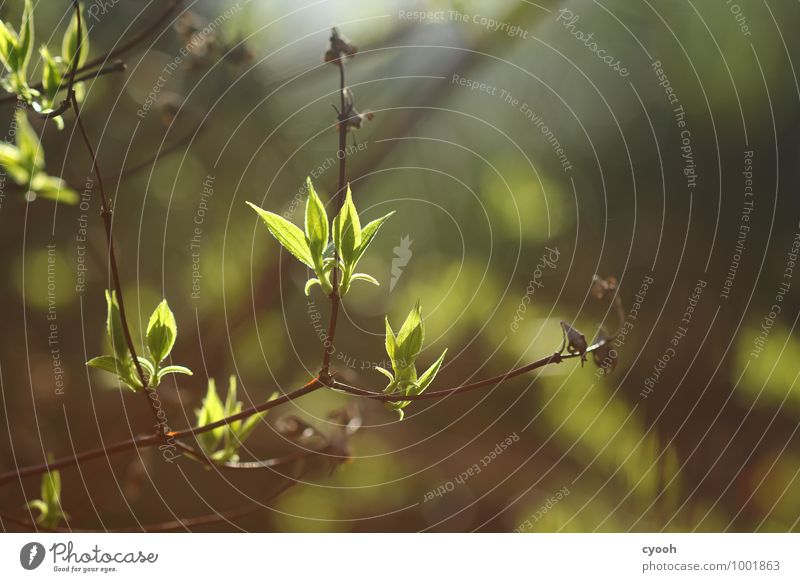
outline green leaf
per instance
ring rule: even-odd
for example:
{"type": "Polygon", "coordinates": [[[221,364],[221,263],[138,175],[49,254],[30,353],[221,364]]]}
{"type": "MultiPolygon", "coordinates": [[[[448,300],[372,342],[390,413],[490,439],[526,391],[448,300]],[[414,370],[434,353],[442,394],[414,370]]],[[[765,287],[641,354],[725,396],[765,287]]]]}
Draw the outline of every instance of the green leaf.
{"type": "Polygon", "coordinates": [[[80,68],[85,62],[88,56],[89,50],[89,44],[88,33],[85,18],[82,18],[81,27],[80,55],[77,55],[78,46],[78,21],[77,14],[73,10],[73,16],[66,32],[62,40],[62,58],[64,62],[70,69],[75,68],[80,68]],[[77,64],[75,61],[77,56],[77,64]]]}
{"type": "Polygon", "coordinates": [[[424,325],[421,316],[421,310],[419,300],[409,314],[399,332],[396,339],[397,348],[395,358],[400,368],[408,367],[413,365],[422,347],[424,339],[424,325]]]}
{"type": "Polygon", "coordinates": [[[156,366],[168,356],[174,345],[177,335],[177,326],[174,315],[170,309],[167,301],[165,298],[156,308],[150,318],[147,329],[146,336],[147,345],[153,364],[156,366]]]}
{"type": "Polygon", "coordinates": [[[361,243],[356,253],[355,257],[354,266],[359,261],[374,238],[378,231],[385,221],[396,213],[393,211],[388,214],[369,223],[364,227],[361,233],[361,243]]]}
{"type": "Polygon", "coordinates": [[[397,351],[397,347],[396,338],[394,333],[391,327],[387,316],[385,319],[386,329],[386,340],[385,342],[387,354],[393,363],[396,356],[397,351]]]}
{"type": "Polygon", "coordinates": [[[448,349],[445,349],[441,355],[418,379],[416,383],[417,385],[413,394],[421,394],[428,388],[435,378],[439,371],[446,355],[448,349]]]}
{"type": "Polygon", "coordinates": [[[46,45],[44,45],[39,49],[43,64],[42,83],[45,110],[51,109],[62,84],[62,75],[58,64],[50,53],[46,45]]]}
{"type": "Polygon", "coordinates": [[[99,369],[116,375],[120,381],[135,391],[143,387],[133,367],[132,358],[124,362],[115,357],[106,355],[91,359],[86,364],[91,367],[99,369]]]}
{"type": "Polygon", "coordinates": [[[34,176],[30,183],[30,189],[38,196],[43,198],[70,205],[74,205],[78,203],[80,198],[77,192],[67,186],[66,182],[59,178],[47,175],[43,171],[34,176]]]}
{"type": "Polygon", "coordinates": [[[389,379],[390,383],[393,383],[395,380],[394,375],[389,371],[381,367],[377,366],[375,366],[375,370],[379,372],[385,376],[389,379]]]}
{"type": "Polygon", "coordinates": [[[6,143],[0,142],[0,163],[5,169],[8,174],[16,184],[27,187],[31,179],[30,169],[23,162],[23,158],[19,149],[15,146],[6,143]]]}
{"type": "Polygon", "coordinates": [[[316,269],[320,274],[323,270],[323,255],[328,244],[329,234],[329,227],[327,214],[323,204],[316,192],[309,177],[307,180],[308,196],[305,215],[305,220],[306,240],[316,269]]]}
{"type": "MultiPolygon", "coordinates": [[[[66,518],[66,514],[61,510],[61,493],[62,489],[60,473],[56,470],[51,470],[42,475],[40,487],[40,499],[33,500],[27,503],[27,506],[39,512],[39,514],[36,518],[36,522],[46,528],[53,529],[57,527],[62,518],[66,518]]],[[[47,454],[48,462],[52,463],[53,459],[52,454],[47,454]]]]}
{"type": "MultiPolygon", "coordinates": [[[[242,404],[237,401],[237,381],[236,376],[232,375],[229,378],[229,386],[224,409],[224,417],[228,417],[239,413],[242,409],[242,404]]],[[[226,440],[229,440],[229,434],[238,430],[241,425],[241,419],[230,423],[226,431],[226,440]]]]}
{"type": "Polygon", "coordinates": [[[165,376],[169,374],[183,374],[191,376],[194,374],[189,368],[183,366],[177,365],[170,365],[159,369],[157,376],[159,381],[165,376]]]}
{"type": "MultiPolygon", "coordinates": [[[[217,393],[214,378],[208,379],[208,387],[206,396],[203,401],[201,408],[196,411],[197,417],[197,427],[202,427],[224,418],[224,410],[222,402],[217,393]]],[[[201,446],[206,453],[210,454],[216,449],[224,434],[226,428],[224,425],[198,435],[196,435],[201,446]]]]}
{"type": "Polygon", "coordinates": [[[120,376],[126,365],[119,361],[115,356],[105,355],[90,359],[86,364],[87,366],[105,371],[120,376]]]}
{"type": "Polygon", "coordinates": [[[334,243],[344,263],[346,268],[353,266],[356,253],[361,244],[361,230],[360,221],[354,204],[352,200],[352,193],[348,185],[345,201],[338,215],[334,220],[333,229],[334,243]]]}
{"type": "Polygon", "coordinates": [[[18,38],[16,34],[10,26],[0,20],[0,61],[9,74],[16,74],[16,68],[15,53],[18,43],[18,38]],[[14,60],[14,66],[12,66],[12,60],[14,60]]]}
{"type": "Polygon", "coordinates": [[[321,285],[321,284],[320,280],[316,278],[313,278],[308,280],[305,286],[304,291],[306,296],[310,296],[310,292],[314,285],[321,285]]]}
{"type": "Polygon", "coordinates": [[[22,157],[23,161],[27,166],[32,176],[44,168],[44,153],[38,135],[34,130],[28,121],[26,113],[24,109],[19,109],[16,113],[16,143],[22,157]]]}
{"type": "Polygon", "coordinates": [[[365,281],[377,286],[380,286],[380,283],[373,277],[367,274],[363,273],[357,273],[352,276],[351,280],[353,281],[360,280],[365,281]]]}
{"type": "Polygon", "coordinates": [[[271,233],[283,247],[304,264],[310,268],[314,269],[313,258],[304,234],[302,230],[284,218],[276,214],[266,211],[247,201],[248,205],[255,210],[262,219],[271,233]]]}
{"type": "Polygon", "coordinates": [[[105,294],[107,303],[107,317],[106,326],[108,335],[111,341],[112,347],[117,358],[123,362],[128,362],[131,358],[127,345],[123,329],[121,317],[115,291],[110,291],[106,290],[105,294]]]}
{"type": "Polygon", "coordinates": [[[20,81],[24,82],[27,78],[27,70],[33,51],[34,29],[34,19],[31,0],[25,0],[25,2],[19,36],[19,43],[17,49],[17,73],[20,81]]]}
{"type": "MultiPolygon", "coordinates": [[[[265,410],[251,416],[244,420],[240,428],[237,432],[238,443],[237,447],[244,443],[253,431],[263,420],[269,411],[265,410]]],[[[279,392],[274,392],[267,401],[270,402],[279,397],[279,392]]]]}

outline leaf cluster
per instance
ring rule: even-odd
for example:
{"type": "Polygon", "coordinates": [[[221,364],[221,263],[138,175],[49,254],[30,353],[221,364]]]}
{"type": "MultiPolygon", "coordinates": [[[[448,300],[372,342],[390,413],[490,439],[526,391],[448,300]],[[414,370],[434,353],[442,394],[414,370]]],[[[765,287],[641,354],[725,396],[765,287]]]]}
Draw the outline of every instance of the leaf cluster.
{"type": "Polygon", "coordinates": [[[353,281],[360,280],[379,285],[378,281],[370,275],[356,272],[356,267],[382,225],[394,212],[370,222],[362,228],[360,218],[352,199],[352,194],[349,186],[343,206],[331,224],[325,208],[309,177],[307,181],[308,196],[305,213],[305,232],[283,217],[248,202],[261,218],[270,232],[284,248],[302,263],[314,271],[315,276],[306,283],[305,292],[307,296],[315,285],[319,285],[327,296],[333,292],[331,273],[336,264],[342,275],[338,283],[338,292],[341,297],[347,293],[353,281]]]}
{"type": "MultiPolygon", "coordinates": [[[[205,453],[214,461],[222,463],[230,461],[235,462],[239,460],[239,449],[269,411],[264,411],[255,414],[243,420],[234,421],[198,435],[198,442],[205,453]]],[[[237,383],[235,375],[229,378],[229,387],[224,403],[219,396],[214,379],[209,379],[207,392],[201,407],[195,411],[197,418],[197,427],[200,428],[239,413],[243,410],[243,403],[237,400],[237,383]]],[[[277,398],[278,394],[274,393],[270,400],[277,398]]]]}
{"type": "MultiPolygon", "coordinates": [[[[422,318],[420,305],[418,301],[396,335],[392,329],[387,316],[386,321],[386,350],[392,364],[392,372],[380,367],[375,368],[389,379],[389,383],[384,390],[385,394],[417,395],[422,394],[432,383],[439,371],[446,355],[447,348],[441,355],[424,373],[418,376],[416,368],[416,360],[422,348],[424,341],[424,322],[422,318]]],[[[404,415],[403,410],[411,401],[387,402],[387,407],[398,412],[401,420],[404,415]]]]}
{"type": "Polygon", "coordinates": [[[105,355],[93,358],[87,362],[88,366],[100,369],[116,375],[120,381],[136,391],[144,387],[155,389],[167,374],[181,374],[192,375],[192,371],[183,366],[173,365],[163,365],[164,360],[169,356],[177,338],[177,326],[175,318],[165,299],[154,310],[149,320],[146,333],[147,357],[138,356],[137,360],[146,374],[147,385],[143,386],[127,344],[120,310],[115,291],[105,291],[107,306],[107,314],[106,329],[114,355],[105,355]]]}

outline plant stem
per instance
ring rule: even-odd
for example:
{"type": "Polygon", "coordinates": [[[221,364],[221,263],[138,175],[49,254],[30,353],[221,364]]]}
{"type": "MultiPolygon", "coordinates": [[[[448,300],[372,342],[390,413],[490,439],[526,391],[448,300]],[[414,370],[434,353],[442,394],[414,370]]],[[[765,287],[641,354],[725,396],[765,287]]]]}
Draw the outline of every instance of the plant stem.
{"type": "MultiPolygon", "coordinates": [[[[139,378],[143,387],[143,394],[147,401],[155,422],[155,426],[160,434],[164,434],[163,424],[160,420],[158,414],[158,407],[147,391],[148,382],[146,376],[137,356],[126,314],[123,293],[115,251],[112,228],[112,207],[105,189],[95,150],[89,138],[81,117],[80,109],[74,90],[75,70],[73,66],[68,89],[67,100],[72,106],[78,128],[86,148],[91,157],[93,170],[96,177],[101,198],[102,209],[101,214],[104,224],[109,254],[109,261],[113,286],[116,292],[120,313],[120,318],[125,340],[139,378]]],[[[82,38],[82,19],[78,2],[74,0],[77,24],[78,45],[75,54],[80,54],[82,38]]]]}
{"type": "Polygon", "coordinates": [[[111,444],[105,447],[97,448],[42,464],[30,466],[0,474],[0,485],[22,478],[43,474],[48,472],[128,450],[153,447],[161,443],[164,437],[171,439],[182,439],[201,434],[236,421],[273,408],[306,395],[324,386],[316,377],[300,389],[268,401],[216,422],[200,427],[171,432],[164,435],[159,434],[141,436],[111,444]]]}
{"type": "MultiPolygon", "coordinates": [[[[339,169],[337,190],[335,194],[335,211],[331,216],[331,231],[333,227],[333,219],[342,209],[344,203],[346,184],[346,150],[348,110],[345,94],[346,89],[344,60],[346,55],[342,54],[339,59],[335,62],[339,68],[340,90],[340,109],[337,116],[339,141],[338,148],[339,169]]],[[[331,307],[328,330],[324,344],[323,362],[320,377],[327,380],[331,378],[330,373],[330,360],[333,350],[333,344],[336,332],[339,310],[341,299],[339,293],[339,256],[338,249],[334,248],[334,265],[332,271],[332,285],[333,289],[330,295],[331,307]]]]}

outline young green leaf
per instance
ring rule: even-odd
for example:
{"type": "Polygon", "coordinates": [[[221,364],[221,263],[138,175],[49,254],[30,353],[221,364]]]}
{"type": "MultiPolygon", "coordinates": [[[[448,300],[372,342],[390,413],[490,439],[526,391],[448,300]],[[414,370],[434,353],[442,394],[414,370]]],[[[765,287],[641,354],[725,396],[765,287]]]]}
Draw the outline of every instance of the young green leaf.
{"type": "Polygon", "coordinates": [[[159,383],[163,378],[163,377],[169,374],[182,374],[192,376],[193,372],[188,368],[183,366],[177,365],[170,365],[159,369],[156,376],[159,383]]]}
{"type": "Polygon", "coordinates": [[[352,193],[348,185],[345,201],[339,213],[334,220],[333,227],[334,242],[343,261],[346,268],[354,267],[354,260],[357,250],[361,244],[361,229],[360,220],[354,204],[352,200],[352,193]]]}
{"type": "Polygon", "coordinates": [[[31,191],[40,197],[71,205],[75,205],[79,202],[80,198],[77,192],[67,186],[66,182],[59,178],[47,175],[43,171],[34,176],[29,185],[31,191]]]}
{"type": "Polygon", "coordinates": [[[119,376],[123,374],[123,371],[127,365],[119,361],[115,356],[105,355],[90,359],[86,364],[87,366],[102,370],[119,376]]]}
{"type": "MultiPolygon", "coordinates": [[[[208,379],[208,387],[206,396],[203,401],[201,408],[196,411],[197,417],[197,427],[202,427],[224,418],[224,407],[217,393],[214,378],[208,379]]],[[[211,454],[217,447],[225,432],[226,428],[224,425],[203,433],[197,436],[200,445],[207,454],[211,454]]]]}
{"type": "Polygon", "coordinates": [[[283,246],[294,256],[304,264],[310,268],[314,269],[314,263],[309,245],[306,241],[305,235],[301,229],[279,215],[266,211],[247,201],[248,205],[256,211],[266,225],[270,232],[278,241],[283,246]]]}
{"type": "Polygon", "coordinates": [[[112,347],[116,356],[120,361],[125,362],[131,361],[131,357],[127,345],[123,329],[121,317],[115,291],[106,290],[105,294],[107,303],[107,315],[106,326],[108,335],[111,341],[112,347]]]}
{"type": "Polygon", "coordinates": [[[362,280],[370,283],[377,286],[380,286],[380,283],[373,277],[367,274],[363,273],[357,273],[352,276],[351,281],[362,280]]]}
{"type": "Polygon", "coordinates": [[[364,227],[361,233],[361,243],[355,255],[354,266],[360,260],[374,238],[380,228],[388,218],[390,218],[395,212],[393,211],[388,214],[369,223],[364,227]]]}
{"type": "Polygon", "coordinates": [[[89,44],[88,33],[85,18],[82,18],[81,26],[80,49],[80,54],[78,55],[78,46],[79,42],[78,29],[78,20],[77,15],[73,10],[73,15],[69,25],[62,39],[62,58],[65,64],[70,68],[80,68],[85,62],[88,56],[89,50],[89,44]]]}
{"type": "Polygon", "coordinates": [[[397,352],[397,347],[396,338],[394,333],[392,329],[387,316],[385,319],[386,333],[386,337],[385,342],[387,354],[394,364],[397,352]]]}
{"type": "Polygon", "coordinates": [[[329,227],[327,214],[323,204],[316,192],[309,177],[307,181],[308,197],[306,206],[305,219],[306,239],[315,266],[317,271],[322,271],[323,259],[324,252],[328,244],[329,234],[329,227]]]}
{"type": "Polygon", "coordinates": [[[421,317],[421,310],[419,300],[407,317],[397,336],[396,341],[397,348],[395,358],[401,367],[413,366],[414,363],[422,347],[424,339],[424,324],[421,317]]]}
{"type": "Polygon", "coordinates": [[[31,180],[30,170],[24,162],[22,154],[17,146],[0,142],[0,163],[4,168],[13,181],[19,185],[27,185],[31,180]]]}
{"type": "Polygon", "coordinates": [[[156,308],[150,318],[147,329],[146,338],[147,345],[153,364],[157,367],[170,353],[174,345],[177,334],[177,326],[174,315],[170,309],[166,299],[165,299],[156,308]]]}
{"type": "MultiPolygon", "coordinates": [[[[43,45],[40,49],[40,55],[42,59],[43,66],[42,81],[42,104],[41,111],[46,111],[51,109],[55,101],[62,84],[62,77],[59,65],[50,53],[46,45],[43,45]]],[[[33,103],[36,109],[37,104],[33,103]]]]}
{"type": "Polygon", "coordinates": [[[448,349],[445,349],[441,355],[423,374],[419,376],[414,394],[422,394],[434,380],[440,369],[448,349]]]}
{"type": "Polygon", "coordinates": [[[16,112],[16,144],[20,151],[23,160],[32,176],[43,169],[45,163],[43,150],[38,136],[28,121],[26,113],[22,108],[16,112]]]}
{"type": "MultiPolygon", "coordinates": [[[[61,493],[62,487],[60,473],[56,469],[43,474],[40,489],[40,499],[30,501],[27,505],[31,508],[36,510],[40,513],[36,518],[37,523],[47,529],[53,529],[57,528],[61,520],[67,518],[61,507],[61,493]]],[[[52,455],[48,454],[48,460],[52,463],[52,455]]]]}
{"type": "Polygon", "coordinates": [[[34,29],[34,18],[31,0],[25,0],[17,50],[17,73],[21,81],[25,82],[27,78],[27,70],[33,51],[34,29]]]}

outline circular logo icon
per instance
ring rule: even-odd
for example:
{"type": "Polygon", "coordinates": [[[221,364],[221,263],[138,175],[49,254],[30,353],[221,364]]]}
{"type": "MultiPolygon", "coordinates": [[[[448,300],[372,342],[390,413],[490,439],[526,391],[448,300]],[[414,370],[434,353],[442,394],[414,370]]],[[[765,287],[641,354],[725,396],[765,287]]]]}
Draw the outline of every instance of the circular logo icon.
{"type": "Polygon", "coordinates": [[[20,562],[23,568],[27,570],[33,570],[40,566],[44,559],[46,552],[44,546],[37,542],[29,542],[23,546],[20,552],[20,562]]]}

